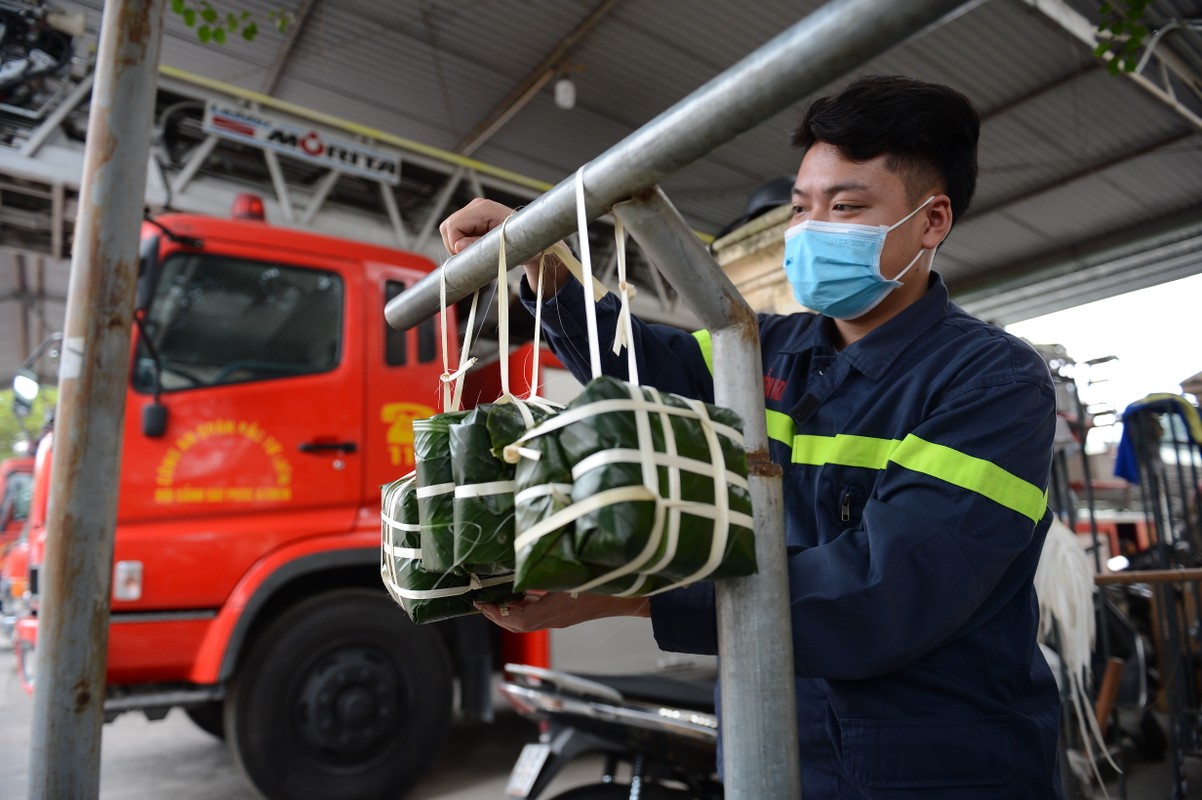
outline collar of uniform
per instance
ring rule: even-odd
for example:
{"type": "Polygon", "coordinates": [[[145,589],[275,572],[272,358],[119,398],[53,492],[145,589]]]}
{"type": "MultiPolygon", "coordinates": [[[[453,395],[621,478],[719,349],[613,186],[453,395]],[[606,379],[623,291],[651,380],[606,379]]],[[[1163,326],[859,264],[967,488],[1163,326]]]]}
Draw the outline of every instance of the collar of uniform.
{"type": "Polygon", "coordinates": [[[897,315],[840,353],[858,371],[875,381],[879,380],[902,352],[946,315],[949,299],[949,295],[941,276],[932,270],[927,293],[897,315]]]}

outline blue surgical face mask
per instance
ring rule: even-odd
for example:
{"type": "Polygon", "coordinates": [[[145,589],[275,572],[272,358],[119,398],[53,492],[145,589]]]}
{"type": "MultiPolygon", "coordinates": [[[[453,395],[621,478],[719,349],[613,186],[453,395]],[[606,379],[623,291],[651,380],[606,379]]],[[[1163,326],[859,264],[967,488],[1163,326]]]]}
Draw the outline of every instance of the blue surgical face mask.
{"type": "Polygon", "coordinates": [[[805,307],[832,318],[847,320],[863,316],[882,302],[889,293],[902,284],[900,280],[924,253],[924,249],[893,279],[885,279],[880,270],[880,258],[888,233],[906,222],[934,200],[932,196],[893,226],[827,222],[807,220],[789,227],[785,233],[784,268],[797,300],[805,307]]]}

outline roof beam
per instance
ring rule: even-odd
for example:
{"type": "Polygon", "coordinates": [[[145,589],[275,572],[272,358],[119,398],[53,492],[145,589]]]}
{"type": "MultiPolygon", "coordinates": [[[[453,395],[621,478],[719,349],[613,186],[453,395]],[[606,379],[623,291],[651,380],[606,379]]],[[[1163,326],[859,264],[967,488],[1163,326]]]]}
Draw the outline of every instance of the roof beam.
{"type": "Polygon", "coordinates": [[[1025,263],[1021,268],[958,281],[952,293],[954,301],[973,314],[1001,324],[1007,324],[1122,293],[1160,284],[1197,273],[1202,260],[1202,224],[1196,207],[1154,226],[1144,225],[1087,243],[1077,242],[1025,263]]]}
{"type": "MultiPolygon", "coordinates": [[[[1189,86],[1199,85],[1199,77],[1174,58],[1168,57],[1162,52],[1148,51],[1160,66],[1160,76],[1163,86],[1140,72],[1120,72],[1158,100],[1165,104],[1189,122],[1195,130],[1202,131],[1202,117],[1194,110],[1181,102],[1173,88],[1172,75],[1189,86]]],[[[1096,26],[1063,0],[1023,0],[1027,5],[1041,13],[1049,20],[1090,48],[1091,52],[1098,43],[1096,26]]],[[[1108,61],[1115,57],[1108,51],[1103,57],[1108,61]]]]}
{"type": "Polygon", "coordinates": [[[1118,153],[1107,154],[1087,162],[1082,168],[1070,173],[1056,176],[1052,179],[1036,186],[1025,188],[1012,196],[1000,198],[992,203],[975,207],[970,207],[964,218],[968,220],[984,216],[1001,210],[1039,195],[1112,168],[1124,163],[1160,150],[1196,136],[1193,131],[1183,130],[1133,149],[1118,153]]]}
{"type": "Polygon", "coordinates": [[[603,19],[608,15],[621,0],[604,0],[543,59],[520,83],[453,148],[454,152],[467,157],[481,146],[534,97],[537,93],[554,75],[557,65],[563,61],[569,51],[603,19]]]}
{"type": "Polygon", "coordinates": [[[295,14],[295,22],[291,27],[264,79],[262,93],[268,95],[273,94],[304,28],[311,16],[316,0],[304,0],[295,14]]]}

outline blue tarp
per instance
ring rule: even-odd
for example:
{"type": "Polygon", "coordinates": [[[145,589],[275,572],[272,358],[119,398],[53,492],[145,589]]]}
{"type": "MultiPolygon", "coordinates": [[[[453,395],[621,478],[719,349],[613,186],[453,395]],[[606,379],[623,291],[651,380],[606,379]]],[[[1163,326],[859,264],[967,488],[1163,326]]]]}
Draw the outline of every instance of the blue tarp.
{"type": "Polygon", "coordinates": [[[1150,395],[1129,405],[1123,412],[1123,432],[1116,454],[1114,474],[1132,483],[1140,483],[1139,467],[1135,448],[1133,431],[1135,426],[1134,419],[1138,413],[1146,411],[1157,413],[1174,413],[1181,417],[1189,437],[1197,446],[1202,447],[1202,420],[1199,416],[1198,409],[1183,396],[1163,393],[1150,395]]]}

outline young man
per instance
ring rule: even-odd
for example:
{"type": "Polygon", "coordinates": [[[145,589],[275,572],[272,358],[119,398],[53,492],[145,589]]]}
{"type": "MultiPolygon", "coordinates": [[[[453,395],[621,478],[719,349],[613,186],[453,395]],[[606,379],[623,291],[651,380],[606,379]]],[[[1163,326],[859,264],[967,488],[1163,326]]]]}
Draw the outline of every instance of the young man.
{"type": "MultiPolygon", "coordinates": [[[[975,184],[979,118],[967,99],[947,87],[896,77],[870,77],[812,104],[793,140],[804,152],[793,194],[794,216],[786,235],[784,268],[798,301],[818,314],[760,315],[771,458],[782,464],[803,789],[805,800],[880,798],[1010,800],[1060,797],[1057,751],[1059,704],[1056,684],[1036,644],[1038,615],[1032,580],[1050,518],[1046,503],[1055,417],[1054,391],[1047,368],[1032,348],[956,308],[932,265],[935,251],[969,204],[975,184]]],[[[509,609],[484,608],[490,619],[514,631],[554,627],[618,613],[651,616],[658,644],[667,651],[716,653],[712,584],[703,583],[647,600],[550,594],[509,609]]],[[[634,344],[641,363],[660,389],[712,401],[706,335],[640,324],[634,344]]],[[[582,289],[557,269],[542,318],[552,347],[578,378],[586,379],[582,289]]],[[[455,254],[512,212],[487,201],[475,201],[442,224],[444,243],[455,254]]],[[[612,336],[618,308],[611,295],[599,304],[602,342],[612,336]]],[[[624,376],[624,361],[606,352],[605,371],[624,376]]]]}

